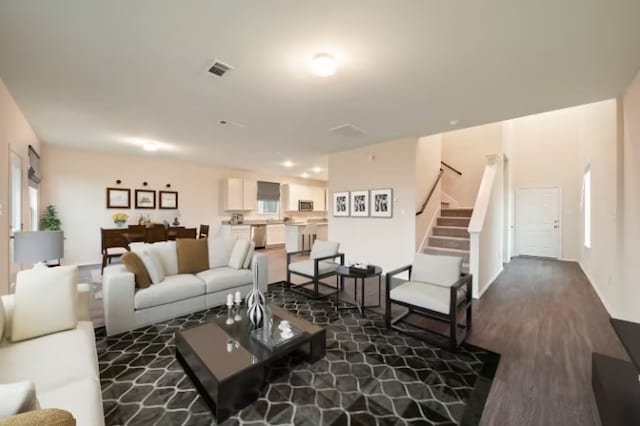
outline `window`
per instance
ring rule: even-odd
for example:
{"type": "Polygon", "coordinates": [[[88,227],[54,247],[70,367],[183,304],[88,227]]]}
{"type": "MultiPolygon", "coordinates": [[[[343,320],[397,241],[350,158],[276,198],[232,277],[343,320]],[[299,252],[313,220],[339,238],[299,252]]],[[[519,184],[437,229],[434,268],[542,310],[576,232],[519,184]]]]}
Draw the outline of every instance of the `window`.
{"type": "Polygon", "coordinates": [[[39,230],[39,221],[38,198],[38,189],[31,186],[29,188],[29,200],[30,212],[31,226],[30,230],[35,231],[39,230]]]}
{"type": "Polygon", "coordinates": [[[279,210],[279,203],[278,201],[266,200],[258,200],[258,214],[270,214],[277,215],[279,210]]]}
{"type": "Polygon", "coordinates": [[[591,171],[588,167],[584,174],[583,181],[583,200],[584,222],[584,246],[590,249],[591,245],[591,171]]]}
{"type": "Polygon", "coordinates": [[[11,150],[11,167],[10,178],[11,182],[10,187],[11,196],[10,200],[11,212],[10,223],[11,231],[13,232],[22,230],[22,165],[21,158],[11,150]]]}

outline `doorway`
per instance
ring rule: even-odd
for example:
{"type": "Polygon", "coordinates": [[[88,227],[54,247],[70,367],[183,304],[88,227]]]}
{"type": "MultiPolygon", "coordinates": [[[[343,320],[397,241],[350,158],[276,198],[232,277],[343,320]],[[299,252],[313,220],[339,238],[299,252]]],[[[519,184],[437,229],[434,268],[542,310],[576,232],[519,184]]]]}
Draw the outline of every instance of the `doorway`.
{"type": "Polygon", "coordinates": [[[511,223],[511,188],[509,176],[509,160],[507,156],[503,154],[503,230],[503,263],[510,263],[512,253],[511,248],[511,232],[512,228],[511,223]]]}
{"type": "Polygon", "coordinates": [[[516,229],[518,254],[522,255],[551,258],[560,258],[560,189],[556,187],[542,187],[540,188],[519,188],[516,197],[516,229]]]}
{"type": "Polygon", "coordinates": [[[9,154],[10,167],[9,176],[9,202],[10,220],[9,229],[10,233],[9,248],[9,282],[15,282],[15,277],[20,268],[13,262],[14,255],[13,238],[14,232],[23,230],[22,211],[22,202],[23,170],[22,159],[17,153],[10,149],[9,154]]]}

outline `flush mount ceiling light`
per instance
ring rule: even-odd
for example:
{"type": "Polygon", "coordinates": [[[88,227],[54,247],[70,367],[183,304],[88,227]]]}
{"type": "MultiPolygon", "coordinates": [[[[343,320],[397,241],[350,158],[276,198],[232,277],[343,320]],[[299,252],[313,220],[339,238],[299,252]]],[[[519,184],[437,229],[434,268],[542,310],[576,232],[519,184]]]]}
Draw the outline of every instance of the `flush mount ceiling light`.
{"type": "Polygon", "coordinates": [[[159,150],[159,148],[158,144],[154,143],[145,143],[142,147],[144,151],[151,152],[155,152],[159,150]]]}
{"type": "Polygon", "coordinates": [[[455,126],[459,124],[459,120],[455,119],[449,122],[450,126],[455,126]]]}
{"type": "Polygon", "coordinates": [[[301,176],[301,177],[306,179],[309,178],[309,174],[305,172],[306,173],[302,173],[301,176]]]}
{"type": "Polygon", "coordinates": [[[292,161],[288,160],[281,163],[281,164],[283,167],[290,168],[294,166],[295,165],[292,161]]]}
{"type": "Polygon", "coordinates": [[[323,169],[317,166],[316,166],[312,168],[312,172],[316,173],[317,174],[321,172],[322,170],[323,169]]]}
{"type": "Polygon", "coordinates": [[[313,57],[311,64],[311,71],[316,75],[322,77],[327,77],[335,74],[337,67],[337,63],[336,59],[332,56],[326,53],[319,53],[313,57]]]}

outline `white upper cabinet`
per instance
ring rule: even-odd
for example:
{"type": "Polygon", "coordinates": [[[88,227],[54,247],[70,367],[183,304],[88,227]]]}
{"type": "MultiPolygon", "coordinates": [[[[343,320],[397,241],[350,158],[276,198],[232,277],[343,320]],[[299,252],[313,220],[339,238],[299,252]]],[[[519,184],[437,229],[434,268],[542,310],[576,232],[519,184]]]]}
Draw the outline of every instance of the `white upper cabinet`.
{"type": "Polygon", "coordinates": [[[314,212],[322,212],[326,211],[325,194],[325,188],[323,187],[297,184],[286,184],[282,186],[284,210],[287,211],[298,211],[298,201],[314,201],[314,212]]]}
{"type": "Polygon", "coordinates": [[[222,196],[225,211],[247,211],[256,209],[257,199],[257,181],[248,179],[236,178],[228,178],[223,180],[222,187],[222,196]]]}

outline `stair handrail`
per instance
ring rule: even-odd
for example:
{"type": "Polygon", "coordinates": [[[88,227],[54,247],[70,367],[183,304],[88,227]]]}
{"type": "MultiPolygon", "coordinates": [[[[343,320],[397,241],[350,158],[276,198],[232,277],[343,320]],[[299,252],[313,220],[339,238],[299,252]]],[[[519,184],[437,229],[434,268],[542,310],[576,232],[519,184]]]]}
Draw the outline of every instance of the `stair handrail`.
{"type": "Polygon", "coordinates": [[[431,188],[430,192],[429,192],[425,201],[422,205],[420,211],[416,212],[416,216],[418,216],[422,214],[426,208],[437,186],[441,179],[444,172],[444,168],[440,168],[440,170],[436,179],[432,187],[431,188]]]}
{"type": "Polygon", "coordinates": [[[450,165],[446,163],[443,161],[441,161],[441,165],[442,165],[454,172],[460,176],[462,175],[462,172],[461,172],[450,165]]]}

